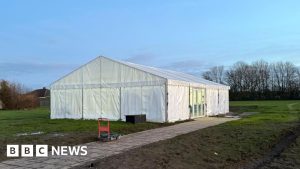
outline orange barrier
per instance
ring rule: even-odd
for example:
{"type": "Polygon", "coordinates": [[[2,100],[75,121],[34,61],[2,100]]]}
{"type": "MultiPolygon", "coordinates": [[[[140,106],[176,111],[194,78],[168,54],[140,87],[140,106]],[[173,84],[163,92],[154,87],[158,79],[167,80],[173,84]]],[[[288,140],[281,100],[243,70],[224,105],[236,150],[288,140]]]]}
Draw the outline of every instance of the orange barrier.
{"type": "Polygon", "coordinates": [[[100,140],[100,136],[101,132],[106,132],[108,136],[109,139],[110,135],[110,123],[109,119],[105,118],[98,118],[98,137],[100,140]],[[104,124],[106,123],[106,125],[102,125],[104,124]]]}

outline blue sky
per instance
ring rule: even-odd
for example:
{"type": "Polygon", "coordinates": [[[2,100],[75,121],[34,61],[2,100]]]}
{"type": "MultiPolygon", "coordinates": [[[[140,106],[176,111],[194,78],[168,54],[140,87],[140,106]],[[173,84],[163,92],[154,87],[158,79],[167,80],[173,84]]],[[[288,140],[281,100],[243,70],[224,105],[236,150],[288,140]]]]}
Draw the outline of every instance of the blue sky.
{"type": "Polygon", "coordinates": [[[16,1],[12,0],[8,1],[0,0],[0,79],[6,79],[22,83],[31,88],[36,88],[48,85],[55,80],[79,66],[100,55],[142,64],[182,71],[198,75],[211,66],[222,65],[228,66],[237,61],[243,61],[250,62],[261,59],[268,61],[290,61],[300,67],[300,1],[264,0],[239,1],[235,0],[211,0],[207,1],[169,0],[134,1],[130,0],[114,1],[101,0],[95,1],[58,0],[44,1],[36,0],[16,1]]]}

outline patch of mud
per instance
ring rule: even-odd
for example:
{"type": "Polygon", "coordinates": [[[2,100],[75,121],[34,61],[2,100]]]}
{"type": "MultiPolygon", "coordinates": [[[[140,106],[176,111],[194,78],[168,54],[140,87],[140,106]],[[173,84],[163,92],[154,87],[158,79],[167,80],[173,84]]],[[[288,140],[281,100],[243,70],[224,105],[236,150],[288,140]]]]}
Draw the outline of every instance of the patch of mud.
{"type": "Polygon", "coordinates": [[[26,133],[17,133],[16,136],[25,136],[36,135],[40,135],[45,133],[41,131],[36,131],[38,132],[26,133]]]}
{"type": "Polygon", "coordinates": [[[97,132],[77,132],[61,133],[37,134],[37,132],[34,132],[32,136],[32,133],[27,133],[27,135],[24,135],[25,133],[19,133],[23,135],[18,137],[5,138],[1,138],[0,136],[0,162],[5,160],[12,159],[7,157],[6,156],[6,145],[9,144],[35,144],[33,145],[40,144],[46,144],[50,146],[54,146],[69,145],[71,146],[90,142],[97,141],[97,132]]]}
{"type": "Polygon", "coordinates": [[[245,112],[238,114],[234,112],[230,112],[222,115],[218,115],[215,117],[219,117],[234,118],[242,118],[247,117],[258,113],[260,112],[245,112]]]}
{"type": "MultiPolygon", "coordinates": [[[[102,167],[107,168],[126,168],[130,169],[137,168],[200,168],[201,165],[206,164],[201,168],[225,168],[223,166],[219,166],[213,163],[213,160],[205,157],[204,149],[198,148],[194,143],[200,141],[196,138],[200,137],[193,137],[192,139],[188,137],[188,144],[181,142],[176,142],[176,144],[171,144],[171,140],[162,141],[141,147],[134,149],[130,150],[125,153],[120,154],[97,160],[92,163],[86,164],[82,166],[76,167],[76,169],[89,168],[101,169],[102,167]],[[158,145],[162,144],[162,142],[169,142],[170,144],[165,144],[171,147],[161,149],[158,145]],[[208,163],[204,161],[201,161],[201,159],[211,160],[212,163],[208,163]],[[193,156],[189,156],[190,153],[186,153],[192,150],[194,151],[193,156]],[[186,163],[189,161],[193,161],[193,163],[186,163]],[[167,151],[167,155],[164,153],[167,151]]],[[[262,169],[273,161],[277,157],[279,157],[284,150],[288,148],[291,144],[295,142],[300,133],[300,123],[298,126],[284,135],[275,146],[270,149],[264,156],[260,158],[250,159],[246,161],[239,163],[239,162],[234,165],[225,167],[226,168],[237,168],[254,169],[258,168],[262,169]]],[[[220,156],[217,151],[211,152],[216,156],[220,156]]]]}
{"type": "Polygon", "coordinates": [[[52,133],[48,135],[51,137],[62,137],[66,135],[67,134],[59,133],[52,133]]]}
{"type": "Polygon", "coordinates": [[[295,143],[294,143],[287,149],[278,157],[276,157],[271,163],[261,168],[264,169],[300,169],[300,137],[298,137],[295,143]]]}
{"type": "Polygon", "coordinates": [[[235,114],[238,114],[246,111],[253,110],[257,110],[258,108],[258,106],[230,106],[229,109],[231,112],[235,112],[235,114]]]}
{"type": "Polygon", "coordinates": [[[234,118],[238,118],[240,117],[236,114],[238,113],[233,112],[229,112],[225,114],[221,114],[213,116],[211,117],[221,117],[234,118]]]}
{"type": "Polygon", "coordinates": [[[292,104],[288,104],[288,108],[290,111],[290,113],[300,113],[296,110],[294,110],[294,106],[298,104],[299,103],[290,103],[292,104]]]}
{"type": "Polygon", "coordinates": [[[244,112],[239,115],[241,117],[247,117],[258,113],[260,112],[244,112]]]}
{"type": "Polygon", "coordinates": [[[294,130],[289,132],[283,136],[277,144],[271,148],[271,150],[265,155],[262,158],[254,160],[244,166],[243,168],[249,169],[253,169],[262,168],[267,165],[271,163],[274,159],[279,157],[284,150],[288,148],[291,144],[293,144],[300,135],[300,123],[294,130]]]}

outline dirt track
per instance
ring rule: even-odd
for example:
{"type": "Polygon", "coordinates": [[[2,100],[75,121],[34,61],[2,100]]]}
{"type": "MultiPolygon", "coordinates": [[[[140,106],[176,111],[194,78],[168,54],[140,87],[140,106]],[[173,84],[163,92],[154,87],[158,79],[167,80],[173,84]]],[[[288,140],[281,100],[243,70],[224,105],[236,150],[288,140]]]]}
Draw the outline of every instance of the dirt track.
{"type": "Polygon", "coordinates": [[[283,152],[289,148],[292,144],[296,142],[300,135],[300,123],[297,128],[296,128],[292,131],[288,132],[285,136],[284,135],[281,139],[263,158],[250,162],[244,166],[244,168],[251,169],[262,168],[260,169],[274,168],[269,164],[272,164],[273,161],[282,157],[280,157],[282,153],[283,152]]]}
{"type": "Polygon", "coordinates": [[[287,149],[284,152],[283,151],[279,157],[275,157],[272,161],[272,162],[261,168],[264,169],[284,169],[282,168],[289,169],[299,169],[300,167],[300,137],[298,137],[296,141],[287,149]]]}

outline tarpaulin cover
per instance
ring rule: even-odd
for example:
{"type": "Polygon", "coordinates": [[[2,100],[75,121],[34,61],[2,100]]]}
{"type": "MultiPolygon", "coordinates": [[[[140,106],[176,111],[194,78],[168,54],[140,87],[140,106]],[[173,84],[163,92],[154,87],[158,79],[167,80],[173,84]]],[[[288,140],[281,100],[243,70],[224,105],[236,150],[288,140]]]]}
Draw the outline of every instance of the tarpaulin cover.
{"type": "Polygon", "coordinates": [[[168,116],[168,120],[169,122],[173,122],[175,121],[189,119],[189,87],[183,86],[177,86],[169,85],[168,88],[168,112],[169,110],[168,116]]]}

